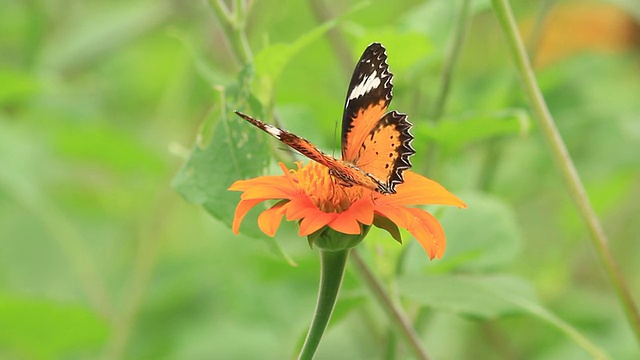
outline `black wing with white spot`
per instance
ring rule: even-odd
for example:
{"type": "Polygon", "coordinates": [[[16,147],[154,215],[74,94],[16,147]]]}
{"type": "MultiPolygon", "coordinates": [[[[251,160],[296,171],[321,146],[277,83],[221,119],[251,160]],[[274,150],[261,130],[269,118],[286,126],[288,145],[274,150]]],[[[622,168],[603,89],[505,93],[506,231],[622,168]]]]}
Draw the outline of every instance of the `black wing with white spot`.
{"type": "MultiPolygon", "coordinates": [[[[374,106],[385,111],[392,98],[392,82],[393,74],[389,72],[386,50],[380,43],[373,43],[366,48],[356,66],[348,88],[343,116],[342,129],[343,146],[348,135],[354,125],[353,120],[359,117],[359,114],[369,108],[374,106]]],[[[374,122],[380,119],[372,119],[374,122]]]]}

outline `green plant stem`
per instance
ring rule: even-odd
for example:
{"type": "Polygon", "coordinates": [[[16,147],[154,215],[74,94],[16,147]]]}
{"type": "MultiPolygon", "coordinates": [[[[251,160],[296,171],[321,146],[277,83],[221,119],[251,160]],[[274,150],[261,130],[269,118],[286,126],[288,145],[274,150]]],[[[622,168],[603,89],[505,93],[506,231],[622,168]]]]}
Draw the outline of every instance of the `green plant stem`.
{"type": "Polygon", "coordinates": [[[140,227],[137,242],[137,249],[128,277],[124,293],[126,295],[118,312],[113,318],[112,331],[105,347],[105,352],[103,359],[115,360],[124,358],[128,347],[131,342],[139,315],[156,266],[156,262],[165,236],[168,219],[172,217],[175,208],[172,194],[159,190],[159,195],[154,204],[152,216],[140,227]]]}
{"type": "Polygon", "coordinates": [[[441,75],[440,81],[439,92],[436,98],[431,118],[432,122],[437,122],[441,117],[445,107],[448,97],[454,69],[458,61],[467,31],[469,22],[469,0],[462,0],[456,17],[452,35],[449,43],[445,60],[441,75]]]}
{"type": "Polygon", "coordinates": [[[306,338],[298,358],[300,360],[312,360],[328,324],[337,299],[338,294],[343,278],[349,253],[349,249],[336,251],[320,250],[321,268],[320,282],[317,302],[313,318],[306,338]]]}
{"type": "MultiPolygon", "coordinates": [[[[493,138],[487,143],[484,151],[485,155],[478,178],[478,188],[482,190],[489,191],[494,182],[496,172],[499,166],[504,153],[503,148],[502,139],[498,138],[493,138]]],[[[526,48],[531,63],[535,65],[535,60],[538,53],[544,31],[544,27],[551,9],[556,0],[541,0],[532,29],[529,36],[526,40],[526,48]]],[[[520,103],[520,98],[516,98],[518,93],[514,86],[520,86],[516,79],[513,84],[509,86],[507,104],[520,103]]]]}
{"type": "Polygon", "coordinates": [[[251,50],[245,33],[246,16],[250,7],[241,3],[234,6],[234,12],[229,10],[222,0],[210,0],[209,2],[214,12],[220,23],[233,54],[238,58],[239,62],[243,65],[250,63],[253,58],[251,50]]]}
{"type": "Polygon", "coordinates": [[[598,259],[602,263],[623,307],[629,322],[635,333],[638,343],[640,343],[640,315],[625,281],[608,245],[608,240],[597,217],[590,203],[583,185],[562,138],[557,129],[536,81],[534,74],[511,10],[508,0],[492,0],[494,10],[501,24],[521,78],[525,92],[535,117],[551,150],[552,155],[565,180],[565,184],[577,209],[590,232],[590,237],[598,255],[598,259]]]}
{"type": "MultiPolygon", "coordinates": [[[[441,74],[439,91],[435,99],[433,109],[431,113],[431,121],[434,125],[440,120],[445,110],[447,100],[449,96],[454,70],[460,56],[462,47],[465,40],[469,22],[469,0],[462,0],[457,11],[452,34],[448,46],[441,74]]],[[[425,158],[425,170],[428,175],[437,178],[436,171],[440,156],[440,150],[436,143],[431,143],[428,147],[425,158]]]]}
{"type": "Polygon", "coordinates": [[[371,291],[382,307],[386,311],[391,322],[395,325],[409,345],[417,359],[428,360],[429,358],[417,334],[412,327],[410,322],[407,316],[399,306],[395,304],[380,281],[375,276],[361,257],[356,248],[352,252],[352,260],[360,277],[371,291]]]}

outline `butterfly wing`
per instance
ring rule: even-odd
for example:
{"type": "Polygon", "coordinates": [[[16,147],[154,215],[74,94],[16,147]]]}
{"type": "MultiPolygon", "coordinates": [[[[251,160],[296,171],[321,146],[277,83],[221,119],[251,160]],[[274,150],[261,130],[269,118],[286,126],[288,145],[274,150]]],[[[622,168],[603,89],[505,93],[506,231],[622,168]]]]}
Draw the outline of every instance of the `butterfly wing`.
{"type": "Polygon", "coordinates": [[[382,185],[376,191],[383,193],[395,193],[395,186],[403,182],[402,172],[412,167],[409,158],[415,152],[409,143],[414,139],[410,132],[411,124],[407,119],[406,115],[393,111],[385,114],[392,97],[392,83],[393,75],[388,68],[386,51],[380,43],[373,43],[364,52],[355,68],[349,87],[343,116],[342,133],[342,160],[353,164],[376,182],[382,185]]]}
{"type": "Polygon", "coordinates": [[[307,140],[296,135],[290,132],[271,125],[235,110],[236,114],[267,133],[299,152],[303,155],[313,160],[326,166],[331,167],[338,160],[321,151],[317,147],[307,140]]]}
{"type": "Polygon", "coordinates": [[[385,185],[378,191],[382,193],[395,193],[395,187],[403,182],[402,172],[412,167],[409,157],[416,152],[409,143],[414,139],[409,130],[412,124],[408,121],[406,115],[395,111],[391,111],[383,116],[377,123],[364,140],[358,152],[358,159],[356,166],[385,185]]]}
{"type": "Polygon", "coordinates": [[[355,68],[348,88],[342,123],[342,156],[343,160],[355,163],[362,143],[377,124],[387,110],[388,105],[392,98],[392,80],[393,76],[388,69],[386,50],[380,43],[371,43],[363,53],[355,68]]]}
{"type": "Polygon", "coordinates": [[[383,183],[365,173],[354,165],[335,158],[324,153],[309,141],[290,132],[268,124],[262,121],[237,111],[235,111],[236,114],[252,124],[294,149],[303,155],[327,167],[331,175],[337,178],[341,181],[343,186],[347,186],[360,185],[376,191],[383,191],[384,187],[383,183]]]}
{"type": "Polygon", "coordinates": [[[372,43],[364,52],[356,66],[349,85],[343,117],[342,130],[342,160],[336,159],[324,153],[308,141],[290,132],[273,126],[236,111],[236,114],[311,159],[327,167],[331,175],[339,179],[344,186],[360,185],[384,194],[395,193],[395,186],[403,182],[402,172],[412,166],[408,158],[415,153],[410,143],[413,138],[409,131],[411,123],[407,121],[406,115],[393,111],[385,114],[392,97],[392,75],[388,69],[386,50],[380,43],[372,43]]]}

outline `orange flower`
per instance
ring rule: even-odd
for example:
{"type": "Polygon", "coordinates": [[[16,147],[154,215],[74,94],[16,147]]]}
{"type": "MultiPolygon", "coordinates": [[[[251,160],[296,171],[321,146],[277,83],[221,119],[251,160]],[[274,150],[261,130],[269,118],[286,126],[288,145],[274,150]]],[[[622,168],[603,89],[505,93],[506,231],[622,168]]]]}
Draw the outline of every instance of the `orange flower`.
{"type": "Polygon", "coordinates": [[[437,204],[466,207],[465,203],[436,182],[410,171],[404,171],[404,182],[396,187],[397,194],[384,195],[360,186],[344,187],[330,175],[326,167],[312,161],[305,165],[297,163],[298,170],[289,170],[281,163],[279,164],[285,175],[277,176],[263,176],[252,179],[236,181],[228,190],[242,191],[241,200],[236,208],[232,228],[234,233],[238,234],[241,221],[250,209],[265,200],[281,200],[259,215],[258,224],[261,230],[269,236],[274,236],[284,215],[288,221],[299,220],[299,236],[308,236],[327,226],[340,233],[357,235],[361,233],[363,228],[361,224],[366,226],[373,225],[387,230],[396,240],[400,241],[398,226],[407,229],[423,247],[431,259],[442,257],[446,244],[444,232],[438,221],[429,213],[422,209],[406,207],[410,205],[437,204]]]}

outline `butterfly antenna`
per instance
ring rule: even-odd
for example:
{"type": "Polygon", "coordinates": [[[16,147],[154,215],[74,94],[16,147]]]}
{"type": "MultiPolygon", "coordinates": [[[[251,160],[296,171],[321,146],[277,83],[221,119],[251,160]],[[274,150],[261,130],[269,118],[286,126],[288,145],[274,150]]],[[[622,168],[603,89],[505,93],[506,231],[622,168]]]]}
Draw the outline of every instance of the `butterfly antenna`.
{"type": "Polygon", "coordinates": [[[335,155],[336,149],[340,146],[342,146],[340,141],[337,145],[338,145],[337,147],[335,143],[338,136],[338,123],[337,121],[333,123],[333,141],[334,143],[332,148],[331,149],[331,156],[336,157],[336,153],[335,155]]]}

